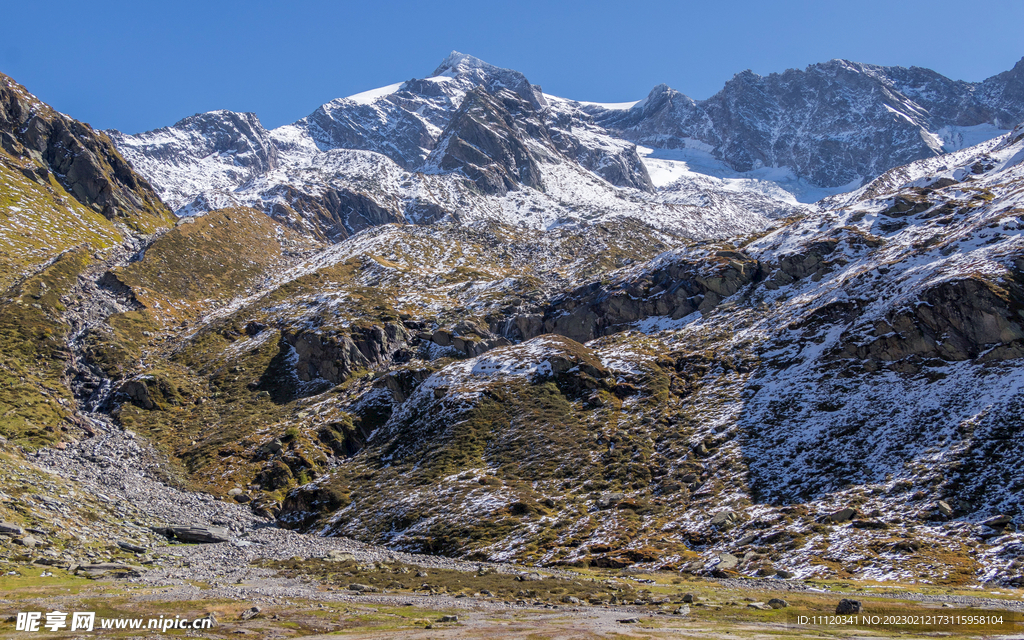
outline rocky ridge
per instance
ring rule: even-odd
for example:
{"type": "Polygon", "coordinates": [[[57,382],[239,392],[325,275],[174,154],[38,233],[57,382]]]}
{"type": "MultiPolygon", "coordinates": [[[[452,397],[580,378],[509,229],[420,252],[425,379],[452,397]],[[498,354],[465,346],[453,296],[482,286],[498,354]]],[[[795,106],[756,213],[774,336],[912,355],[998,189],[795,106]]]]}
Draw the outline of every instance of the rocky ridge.
{"type": "Polygon", "coordinates": [[[704,153],[724,162],[739,173],[770,167],[786,167],[820,187],[835,187],[868,181],[887,169],[969,146],[1007,131],[1024,118],[1024,58],[1010,70],[978,83],[951,80],[929,69],[878,66],[837,59],[762,77],[748,70],[735,75],[718,94],[698,102],[662,84],[654,88],[645,99],[627,109],[610,109],[597,105],[584,107],[598,125],[623,138],[655,149],[690,150],[696,160],[704,153]]]}
{"type": "Polygon", "coordinates": [[[184,119],[172,127],[135,135],[109,132],[140,173],[148,176],[179,215],[191,215],[226,206],[251,206],[324,239],[336,241],[369,226],[388,223],[491,220],[542,228],[568,221],[594,221],[629,216],[663,228],[697,237],[726,235],[762,227],[766,219],[804,210],[788,193],[751,180],[726,185],[715,180],[695,180],[667,194],[658,192],[634,144],[609,135],[576,103],[546,96],[517,72],[493,66],[470,56],[453,52],[431,76],[332,101],[297,122],[268,132],[252,114],[213,112],[184,119]]]}

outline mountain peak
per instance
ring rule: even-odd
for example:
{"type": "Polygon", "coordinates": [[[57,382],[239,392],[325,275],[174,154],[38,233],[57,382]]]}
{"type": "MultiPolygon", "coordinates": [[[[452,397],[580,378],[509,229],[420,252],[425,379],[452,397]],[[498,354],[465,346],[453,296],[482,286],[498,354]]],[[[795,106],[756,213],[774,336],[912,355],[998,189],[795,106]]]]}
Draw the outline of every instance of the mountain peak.
{"type": "Polygon", "coordinates": [[[434,77],[442,75],[456,75],[461,71],[472,69],[480,69],[489,70],[498,68],[476,57],[453,50],[441,63],[429,77],[434,77]]]}
{"type": "Polygon", "coordinates": [[[236,123],[243,123],[261,128],[263,128],[258,116],[253,112],[237,112],[221,109],[196,114],[184,118],[175,123],[175,127],[185,127],[190,125],[218,123],[226,121],[236,123]]]}

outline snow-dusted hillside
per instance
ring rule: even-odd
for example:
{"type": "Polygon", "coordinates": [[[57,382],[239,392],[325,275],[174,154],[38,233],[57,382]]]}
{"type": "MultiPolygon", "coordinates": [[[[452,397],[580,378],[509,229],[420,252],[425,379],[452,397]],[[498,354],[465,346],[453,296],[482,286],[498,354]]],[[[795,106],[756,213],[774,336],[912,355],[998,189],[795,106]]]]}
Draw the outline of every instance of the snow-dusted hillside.
{"type": "MultiPolygon", "coordinates": [[[[293,491],[283,505],[282,521],[326,534],[349,535],[409,550],[431,549],[481,558],[685,569],[697,573],[915,580],[951,584],[990,579],[1017,581],[1021,492],[1024,482],[1019,466],[1024,347],[1024,128],[937,161],[924,159],[892,172],[814,216],[792,221],[749,241],[687,244],[590,280],[575,278],[523,301],[524,283],[493,276],[442,290],[423,307],[406,306],[416,353],[341,406],[363,426],[346,429],[355,452],[320,478],[293,491]],[[338,491],[353,499],[325,512],[321,505],[338,491]],[[471,319],[443,313],[452,304],[467,310],[471,319]]],[[[399,226],[359,236],[377,262],[362,277],[379,284],[441,275],[406,270],[411,259],[450,268],[452,255],[439,260],[395,237],[399,226]]],[[[338,401],[326,395],[308,398],[323,422],[337,421],[338,401]]],[[[355,238],[330,251],[329,265],[354,256],[355,238]]],[[[407,280],[403,305],[428,300],[407,280]]],[[[304,321],[310,336],[335,331],[325,323],[304,321]]],[[[313,367],[326,387],[339,381],[320,364],[313,367]]],[[[298,371],[307,371],[310,348],[297,351],[298,371]]],[[[346,305],[352,291],[344,288],[330,295],[346,305]]],[[[474,264],[488,264],[496,257],[486,249],[474,264]]],[[[311,307],[296,300],[296,320],[311,307]]]]}
{"type": "MultiPolygon", "coordinates": [[[[522,563],[675,570],[701,575],[901,579],[955,587],[989,581],[1021,586],[1024,364],[1024,124],[986,141],[1002,124],[950,123],[938,133],[953,151],[884,170],[870,181],[826,189],[790,165],[739,170],[710,142],[642,147],[609,133],[607,116],[645,110],[656,102],[599,106],[545,95],[516,73],[455,53],[432,76],[336,100],[297,123],[267,132],[253,114],[209,113],[139,136],[113,136],[180,214],[207,212],[175,221],[108,142],[9,83],[0,167],[7,198],[6,252],[12,285],[0,310],[5,345],[4,459],[14,466],[33,448],[96,435],[90,424],[117,425],[166,454],[166,475],[310,534],[345,535],[410,551],[522,563]]],[[[929,124],[957,110],[935,97],[963,89],[1004,114],[1014,107],[1014,71],[981,85],[952,84],[933,74],[835,63],[829,90],[863,83],[862,115],[872,113],[878,83],[931,108],[929,124]]],[[[44,516],[18,507],[16,518],[38,527],[44,516]]],[[[704,108],[662,91],[681,112],[704,108]]]]}

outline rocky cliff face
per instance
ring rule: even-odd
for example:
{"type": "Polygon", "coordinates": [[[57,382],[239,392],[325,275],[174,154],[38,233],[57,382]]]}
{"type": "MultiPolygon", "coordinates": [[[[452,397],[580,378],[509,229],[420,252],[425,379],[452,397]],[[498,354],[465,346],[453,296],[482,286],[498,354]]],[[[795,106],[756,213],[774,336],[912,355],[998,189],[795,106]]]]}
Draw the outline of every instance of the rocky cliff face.
{"type": "Polygon", "coordinates": [[[557,156],[547,132],[532,105],[511,91],[500,90],[493,96],[483,91],[474,91],[467,96],[441,136],[437,149],[428,157],[426,167],[442,171],[461,171],[484,193],[502,195],[521,186],[543,189],[541,170],[538,163],[538,155],[550,161],[556,160],[557,156]],[[527,147],[527,141],[533,142],[534,152],[527,147]]]}
{"type": "Polygon", "coordinates": [[[31,180],[44,183],[51,173],[64,189],[83,205],[101,214],[109,220],[121,222],[138,231],[149,230],[167,221],[168,212],[147,181],[139,177],[122,157],[105,134],[93,131],[89,126],[58,113],[39,101],[7,76],[0,74],[0,144],[11,157],[24,161],[20,171],[31,180]]]}

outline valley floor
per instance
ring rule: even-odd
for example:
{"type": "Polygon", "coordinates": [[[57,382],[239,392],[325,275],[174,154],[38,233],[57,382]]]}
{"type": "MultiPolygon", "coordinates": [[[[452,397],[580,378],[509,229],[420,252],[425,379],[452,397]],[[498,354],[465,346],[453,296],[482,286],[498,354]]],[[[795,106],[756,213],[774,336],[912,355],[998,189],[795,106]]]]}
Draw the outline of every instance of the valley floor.
{"type": "MultiPolygon", "coordinates": [[[[16,632],[17,613],[54,611],[95,611],[101,619],[217,616],[214,628],[204,631],[168,631],[172,635],[219,638],[239,635],[257,638],[326,637],[373,638],[598,638],[617,637],[682,638],[857,637],[1024,637],[1024,591],[1012,589],[951,589],[876,583],[769,580],[702,580],[666,573],[647,575],[614,570],[535,570],[521,566],[467,562],[441,557],[404,554],[342,538],[325,538],[282,530],[245,507],[170,487],[156,477],[160,454],[131,433],[97,421],[97,436],[61,449],[42,450],[30,458],[41,471],[77,481],[80,490],[118,506],[121,524],[135,531],[134,544],[141,542],[143,524],[179,523],[230,528],[232,541],[218,544],[180,544],[152,535],[138,554],[116,547],[114,537],[104,546],[31,549],[0,559],[0,637],[75,637],[67,631],[16,632]],[[845,596],[863,602],[863,615],[999,616],[1004,624],[907,626],[800,624],[799,616],[829,616],[845,596]],[[765,603],[776,597],[789,605],[775,610],[765,603]],[[252,606],[260,611],[246,620],[252,606]]],[[[139,637],[138,630],[105,630],[82,636],[139,637]]],[[[116,527],[105,535],[124,536],[116,527]]],[[[55,518],[55,528],[68,527],[55,518]]]]}

